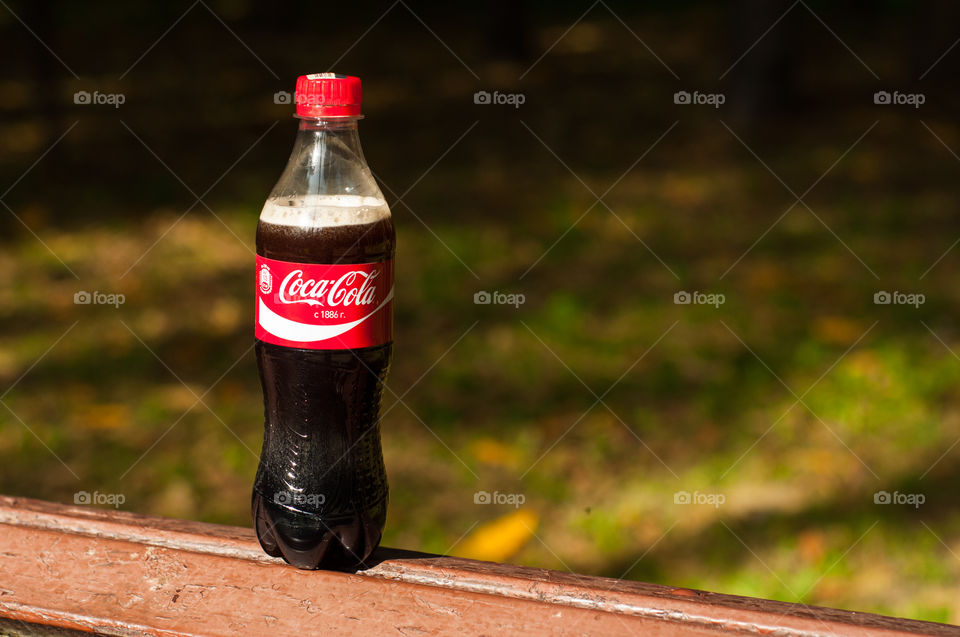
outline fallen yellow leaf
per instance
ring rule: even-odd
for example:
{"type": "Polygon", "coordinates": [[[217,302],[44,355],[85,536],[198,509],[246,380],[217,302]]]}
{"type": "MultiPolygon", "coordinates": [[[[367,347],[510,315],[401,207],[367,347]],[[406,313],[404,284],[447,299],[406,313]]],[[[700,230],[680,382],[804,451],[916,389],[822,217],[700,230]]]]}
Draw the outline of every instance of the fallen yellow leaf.
{"type": "Polygon", "coordinates": [[[510,447],[492,438],[486,437],[479,439],[472,443],[470,448],[473,456],[483,463],[489,465],[505,467],[509,468],[518,462],[517,453],[510,447]]]}
{"type": "Polygon", "coordinates": [[[479,526],[452,551],[455,556],[488,561],[505,561],[517,553],[534,534],[539,522],[539,517],[534,511],[520,509],[479,526]]]}
{"type": "Polygon", "coordinates": [[[132,416],[128,406],[118,403],[107,403],[103,404],[94,404],[82,406],[78,409],[77,418],[78,423],[81,427],[93,430],[102,430],[119,429],[131,424],[132,416]]]}

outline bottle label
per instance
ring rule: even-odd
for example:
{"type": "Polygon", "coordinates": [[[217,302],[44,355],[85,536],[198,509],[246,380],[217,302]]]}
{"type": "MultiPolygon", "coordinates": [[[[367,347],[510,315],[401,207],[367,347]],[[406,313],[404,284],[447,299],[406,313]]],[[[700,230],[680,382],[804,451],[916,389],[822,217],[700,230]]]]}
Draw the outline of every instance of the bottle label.
{"type": "Polygon", "coordinates": [[[256,338],[267,343],[306,349],[353,349],[380,345],[392,341],[393,293],[393,260],[359,264],[307,264],[270,259],[257,255],[257,292],[255,331],[256,338]]]}

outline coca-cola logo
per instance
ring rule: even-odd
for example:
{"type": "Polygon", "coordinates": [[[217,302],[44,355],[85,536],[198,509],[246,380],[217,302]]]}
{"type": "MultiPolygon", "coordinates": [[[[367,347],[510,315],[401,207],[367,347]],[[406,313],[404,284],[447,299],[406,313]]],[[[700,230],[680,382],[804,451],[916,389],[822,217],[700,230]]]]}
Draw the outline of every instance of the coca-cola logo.
{"type": "Polygon", "coordinates": [[[256,338],[261,341],[284,346],[318,349],[352,349],[379,345],[392,340],[393,261],[389,260],[380,262],[343,264],[303,263],[276,260],[257,255],[257,269],[256,338]]]}
{"type": "Polygon", "coordinates": [[[372,283],[379,275],[379,270],[366,271],[362,270],[354,270],[346,272],[336,279],[319,279],[305,278],[302,269],[295,269],[287,274],[279,287],[278,300],[284,304],[307,304],[313,306],[340,307],[372,305],[376,299],[376,286],[372,283]]]}

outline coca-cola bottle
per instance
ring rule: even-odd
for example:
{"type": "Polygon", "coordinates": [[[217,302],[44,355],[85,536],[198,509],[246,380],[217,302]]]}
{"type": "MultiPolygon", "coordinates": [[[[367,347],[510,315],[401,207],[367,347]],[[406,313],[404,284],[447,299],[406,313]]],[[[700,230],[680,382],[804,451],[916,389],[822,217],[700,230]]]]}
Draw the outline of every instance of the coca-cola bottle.
{"type": "Polygon", "coordinates": [[[379,543],[385,523],[388,487],[381,446],[379,415],[382,391],[392,355],[393,267],[395,236],[390,211],[364,159],[358,136],[361,96],[359,78],[323,73],[298,77],[295,98],[299,129],[289,162],[262,209],[257,230],[256,351],[265,404],[265,437],[251,501],[258,541],[266,552],[302,569],[353,569],[359,567],[379,543]]]}

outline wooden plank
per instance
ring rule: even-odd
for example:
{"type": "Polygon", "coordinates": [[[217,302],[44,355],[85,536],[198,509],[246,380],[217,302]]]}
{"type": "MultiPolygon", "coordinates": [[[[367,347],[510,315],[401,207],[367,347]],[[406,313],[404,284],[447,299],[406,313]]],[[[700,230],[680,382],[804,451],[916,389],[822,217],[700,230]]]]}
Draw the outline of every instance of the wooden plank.
{"type": "Polygon", "coordinates": [[[168,635],[361,634],[427,635],[521,633],[533,635],[620,634],[639,631],[655,635],[775,634],[792,636],[825,635],[960,635],[959,627],[640,583],[386,549],[377,552],[372,568],[357,574],[300,571],[262,553],[251,530],[0,496],[0,618],[115,635],[168,635]]]}

